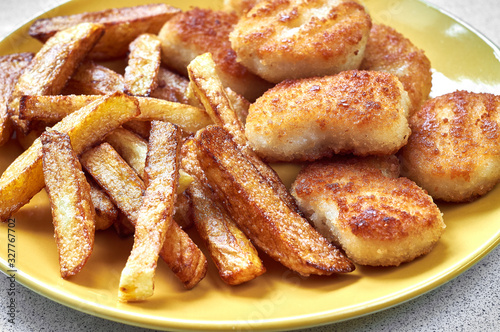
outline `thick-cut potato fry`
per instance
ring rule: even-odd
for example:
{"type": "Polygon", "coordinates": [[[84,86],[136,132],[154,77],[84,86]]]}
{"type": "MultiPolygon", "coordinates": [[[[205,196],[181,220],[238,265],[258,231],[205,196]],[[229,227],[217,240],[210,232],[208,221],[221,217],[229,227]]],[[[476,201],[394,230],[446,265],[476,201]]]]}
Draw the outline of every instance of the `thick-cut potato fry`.
{"type": "Polygon", "coordinates": [[[122,127],[133,132],[141,137],[148,140],[150,132],[151,128],[151,121],[132,120],[123,124],[122,127]]]}
{"type": "Polygon", "coordinates": [[[243,125],[236,114],[233,107],[217,74],[216,66],[210,53],[206,53],[195,58],[188,66],[189,78],[193,84],[192,87],[194,92],[215,124],[223,127],[232,135],[234,140],[239,146],[247,158],[258,170],[286,204],[295,211],[300,212],[295,201],[281,181],[276,172],[268,165],[261,160],[249,146],[245,135],[243,125]]]}
{"type": "Polygon", "coordinates": [[[128,63],[125,69],[124,80],[125,78],[125,91],[129,94],[137,96],[150,96],[152,92],[156,87],[158,83],[158,75],[161,61],[160,56],[160,42],[157,36],[150,34],[142,34],[135,39],[129,46],[130,54],[129,52],[128,63]]]}
{"type": "Polygon", "coordinates": [[[41,41],[45,42],[58,31],[68,28],[83,22],[91,22],[103,24],[105,28],[105,34],[94,48],[89,56],[94,59],[105,60],[122,57],[127,54],[129,44],[138,36],[143,33],[148,33],[157,34],[166,21],[181,11],[180,10],[165,4],[150,4],[139,6],[109,9],[101,11],[91,12],[67,16],[62,16],[40,19],[34,22],[29,30],[29,35],[41,41]]]}
{"type": "Polygon", "coordinates": [[[18,53],[2,56],[0,58],[0,82],[3,82],[0,86],[0,146],[6,143],[11,137],[13,127],[7,106],[11,97],[12,92],[17,81],[20,76],[28,67],[34,55],[33,53],[18,53]]]}
{"type": "Polygon", "coordinates": [[[183,144],[182,165],[195,179],[188,189],[188,193],[192,200],[194,222],[198,232],[206,245],[223,281],[230,285],[237,285],[251,280],[263,274],[266,270],[255,248],[250,241],[238,227],[226,211],[215,198],[208,184],[208,180],[200,166],[197,157],[197,149],[195,143],[191,140],[183,144]]]}
{"type": "Polygon", "coordinates": [[[61,94],[69,95],[67,94],[83,94],[94,95],[109,94],[118,91],[124,91],[125,87],[124,77],[120,74],[108,68],[89,60],[84,60],[76,70],[66,84],[61,94]]]}
{"type": "MultiPolygon", "coordinates": [[[[54,126],[54,130],[66,133],[70,136],[73,148],[78,155],[86,149],[100,141],[105,135],[125,122],[135,117],[140,113],[135,99],[119,93],[96,100],[68,116],[54,126]]],[[[41,142],[37,138],[32,146],[19,156],[4,172],[0,178],[0,220],[4,221],[24,205],[37,193],[44,187],[42,168],[42,151],[41,142]]]]}
{"type": "Polygon", "coordinates": [[[225,206],[242,231],[260,248],[273,258],[292,270],[306,276],[311,274],[328,275],[337,272],[350,272],[355,269],[354,264],[339,250],[318,233],[306,220],[284,203],[273,188],[246,158],[228,132],[220,126],[210,126],[196,134],[196,141],[199,148],[198,158],[203,169],[212,186],[225,206]]]}
{"type": "Polygon", "coordinates": [[[53,221],[55,238],[59,255],[60,271],[62,277],[66,278],[78,273],[88,260],[93,250],[95,231],[95,212],[90,193],[90,187],[82,170],[76,154],[72,148],[69,135],[50,130],[41,135],[43,158],[43,172],[45,187],[49,197],[53,221]]]}
{"type": "Polygon", "coordinates": [[[120,155],[137,173],[144,180],[144,171],[148,146],[148,142],[144,139],[136,134],[126,129],[118,128],[106,136],[105,141],[111,145],[120,155]]]}
{"type": "Polygon", "coordinates": [[[104,27],[100,24],[84,23],[61,31],[46,42],[31,61],[30,68],[21,74],[14,88],[12,95],[12,99],[9,104],[9,110],[15,125],[21,129],[26,133],[28,129],[25,121],[19,119],[19,100],[22,95],[52,95],[60,93],[69,78],[83,59],[101,37],[104,32],[104,27]]]}
{"type": "Polygon", "coordinates": [[[92,201],[95,211],[95,230],[103,230],[107,229],[112,226],[118,217],[118,210],[109,197],[98,185],[89,175],[86,179],[90,186],[90,193],[92,201]]]}
{"type": "Polygon", "coordinates": [[[147,153],[145,172],[145,181],[147,186],[135,225],[134,244],[120,278],[118,298],[122,302],[144,300],[153,295],[154,287],[154,279],[159,253],[164,243],[166,234],[173,222],[174,204],[176,197],[180,159],[181,132],[175,125],[159,121],[153,121],[147,153]]]}
{"type": "Polygon", "coordinates": [[[189,103],[186,95],[186,91],[189,84],[189,80],[183,76],[180,75],[169,70],[164,67],[160,67],[158,74],[158,84],[157,86],[151,95],[152,97],[185,104],[189,103]]]}
{"type": "MultiPolygon", "coordinates": [[[[114,203],[120,210],[124,216],[119,217],[116,227],[121,235],[126,235],[130,228],[129,221],[133,226],[136,222],[146,186],[136,173],[107,142],[84,153],[81,158],[82,165],[96,180],[99,184],[108,194],[114,203]]],[[[201,251],[189,237],[176,223],[172,223],[160,255],[176,275],[184,284],[187,289],[193,287],[205,276],[206,266],[206,259],[201,251]]]]}
{"type": "MultiPolygon", "coordinates": [[[[188,105],[150,97],[136,97],[141,114],[133,120],[148,121],[157,120],[174,123],[189,133],[194,133],[198,130],[212,123],[206,112],[202,109],[188,105]]],[[[25,96],[21,98],[20,109],[20,118],[28,120],[57,121],[80,108],[93,101],[103,97],[92,95],[70,95],[66,96],[25,96]]]]}

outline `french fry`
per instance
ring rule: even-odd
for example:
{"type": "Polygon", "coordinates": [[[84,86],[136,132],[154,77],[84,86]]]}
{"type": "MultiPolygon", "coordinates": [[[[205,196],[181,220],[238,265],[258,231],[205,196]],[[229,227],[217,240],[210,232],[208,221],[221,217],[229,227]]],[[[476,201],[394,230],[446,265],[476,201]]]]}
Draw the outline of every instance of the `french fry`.
{"type": "Polygon", "coordinates": [[[66,16],[61,16],[36,20],[29,29],[29,35],[41,41],[45,42],[58,31],[71,27],[84,22],[91,22],[103,24],[105,28],[105,34],[94,48],[89,56],[93,59],[100,60],[106,60],[124,57],[127,53],[129,44],[138,36],[143,33],[157,34],[166,21],[181,11],[180,10],[165,4],[151,4],[139,6],[110,9],[99,11],[66,16]]]}
{"type": "Polygon", "coordinates": [[[188,189],[188,193],[192,200],[194,222],[199,233],[206,245],[223,281],[230,285],[237,285],[251,280],[263,274],[266,270],[255,248],[250,241],[238,227],[226,211],[214,197],[205,175],[198,162],[195,142],[191,140],[183,144],[183,152],[182,165],[195,179],[188,189]]]}
{"type": "Polygon", "coordinates": [[[145,139],[149,139],[149,136],[151,128],[151,122],[149,121],[132,120],[123,124],[122,127],[133,132],[141,137],[145,139]]]}
{"type": "Polygon", "coordinates": [[[108,68],[89,60],[84,60],[79,66],[67,82],[62,92],[65,95],[71,94],[86,95],[101,95],[110,94],[117,91],[124,91],[125,87],[124,77],[120,74],[108,68]]]}
{"type": "Polygon", "coordinates": [[[33,53],[19,53],[15,54],[0,56],[0,80],[2,83],[0,86],[0,146],[6,143],[10,139],[13,129],[12,123],[7,106],[11,96],[14,87],[19,77],[28,67],[34,55],[33,53]]]}
{"type": "MultiPolygon", "coordinates": [[[[70,137],[73,148],[78,155],[86,149],[102,140],[107,133],[118,127],[123,123],[135,117],[140,113],[135,99],[119,93],[96,100],[68,116],[55,125],[53,129],[60,132],[67,133],[70,137]]],[[[42,144],[38,138],[32,145],[17,158],[4,172],[0,178],[0,220],[4,221],[24,205],[37,193],[44,187],[42,167],[42,144]]]]}
{"type": "Polygon", "coordinates": [[[153,121],[147,152],[145,175],[147,186],[135,225],[134,244],[120,278],[118,298],[121,301],[142,301],[153,295],[154,287],[154,279],[159,253],[165,241],[165,237],[173,222],[174,205],[178,183],[178,179],[181,131],[173,124],[157,121],[153,121]]]}
{"type": "MultiPolygon", "coordinates": [[[[128,222],[135,225],[142,202],[142,197],[146,187],[135,171],[130,167],[107,142],[102,144],[84,153],[81,157],[81,162],[84,167],[107,193],[114,203],[120,210],[123,215],[115,225],[121,235],[125,235],[130,226],[128,222]]],[[[206,274],[206,259],[202,252],[183,230],[176,223],[172,223],[163,247],[160,253],[161,257],[184,284],[186,288],[194,287],[206,274]]]]}
{"type": "Polygon", "coordinates": [[[160,41],[157,36],[150,34],[141,34],[130,44],[129,49],[130,51],[124,77],[125,81],[125,91],[129,94],[137,96],[150,96],[152,92],[156,87],[158,83],[158,75],[161,61],[160,56],[160,41]]]}
{"type": "Polygon", "coordinates": [[[23,72],[20,76],[16,84],[12,93],[12,99],[9,104],[9,110],[14,124],[27,134],[28,128],[26,121],[19,119],[19,99],[24,95],[50,95],[59,94],[70,77],[83,59],[101,37],[104,32],[104,28],[101,24],[84,23],[61,31],[48,40],[36,54],[32,60],[29,69],[23,72]]]}
{"type": "Polygon", "coordinates": [[[87,181],[90,187],[90,194],[95,211],[95,230],[103,230],[107,229],[112,226],[118,217],[118,210],[113,203],[109,197],[95,182],[91,177],[87,177],[87,181]]]}
{"type": "Polygon", "coordinates": [[[198,156],[201,166],[215,191],[227,210],[243,232],[251,239],[254,244],[280,263],[304,276],[312,274],[327,275],[334,273],[350,272],[354,270],[354,264],[338,249],[331,244],[314,229],[305,219],[292,209],[279,197],[274,189],[242,152],[229,133],[220,126],[210,126],[196,134],[196,142],[199,149],[198,156]]]}
{"type": "Polygon", "coordinates": [[[95,231],[95,213],[90,192],[90,187],[82,170],[76,154],[72,148],[69,135],[50,130],[43,133],[41,137],[43,156],[43,172],[45,187],[49,197],[53,221],[55,238],[59,255],[60,271],[62,277],[67,278],[78,273],[86,263],[93,250],[95,231]]]}
{"type": "Polygon", "coordinates": [[[167,69],[164,67],[160,67],[158,74],[158,84],[157,86],[151,95],[152,97],[185,104],[188,104],[188,101],[186,97],[186,91],[189,83],[188,79],[167,69]]]}
{"type": "Polygon", "coordinates": [[[117,128],[105,137],[105,141],[111,145],[120,155],[137,173],[141,179],[144,179],[144,171],[148,146],[147,141],[141,137],[130,131],[122,128],[117,128]]]}
{"type": "Polygon", "coordinates": [[[205,53],[192,60],[187,69],[192,86],[194,92],[215,124],[223,127],[232,135],[234,140],[238,145],[247,158],[258,170],[266,181],[271,185],[285,203],[296,212],[300,213],[298,206],[277,174],[272,168],[261,160],[249,146],[244,131],[244,126],[236,114],[233,106],[226,93],[221,81],[218,76],[215,63],[210,53],[205,53]]]}
{"type": "MultiPolygon", "coordinates": [[[[136,97],[139,104],[141,114],[134,119],[134,121],[151,121],[156,120],[174,123],[188,133],[194,133],[198,130],[212,123],[208,115],[203,109],[175,102],[148,97],[136,97]]],[[[58,121],[80,108],[93,101],[103,97],[94,95],[70,95],[66,96],[22,96],[20,104],[20,117],[25,120],[58,121]]]]}

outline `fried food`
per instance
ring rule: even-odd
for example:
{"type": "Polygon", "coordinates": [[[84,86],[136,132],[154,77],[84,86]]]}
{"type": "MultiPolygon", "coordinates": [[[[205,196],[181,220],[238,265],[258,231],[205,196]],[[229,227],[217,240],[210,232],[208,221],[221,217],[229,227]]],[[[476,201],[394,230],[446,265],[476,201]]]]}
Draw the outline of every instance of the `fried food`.
{"type": "Polygon", "coordinates": [[[358,264],[376,266],[397,266],[430,252],[443,233],[445,228],[441,213],[430,196],[413,182],[406,178],[387,177],[378,167],[373,167],[373,159],[357,157],[351,158],[347,157],[327,162],[318,162],[308,166],[303,169],[292,186],[292,193],[297,200],[299,205],[321,233],[331,241],[340,245],[350,259],[358,264]]]}
{"type": "Polygon", "coordinates": [[[294,0],[284,1],[264,0],[256,4],[251,10],[241,17],[230,34],[231,45],[237,55],[237,59],[252,72],[271,82],[277,83],[287,79],[293,79],[334,74],[347,70],[357,69],[362,61],[371,26],[371,18],[359,2],[348,0],[331,1],[325,0],[294,0]]]}
{"type": "Polygon", "coordinates": [[[78,273],[86,263],[93,250],[95,231],[95,212],[90,193],[90,187],[82,170],[76,154],[71,145],[70,139],[67,134],[49,130],[42,134],[41,139],[43,155],[43,174],[45,187],[49,197],[53,221],[55,238],[59,255],[60,271],[62,278],[67,278],[78,273]]]}
{"type": "Polygon", "coordinates": [[[195,179],[188,188],[188,194],[192,202],[192,214],[196,228],[208,249],[222,280],[229,285],[237,285],[251,280],[263,274],[266,270],[255,248],[247,237],[236,225],[234,221],[227,212],[220,204],[213,194],[207,179],[198,161],[196,144],[191,140],[183,144],[182,165],[195,179]]]}
{"type": "Polygon", "coordinates": [[[26,134],[28,130],[26,121],[19,119],[19,99],[24,95],[51,95],[60,93],[69,78],[83,59],[101,37],[104,32],[103,25],[88,23],[83,23],[73,27],[63,30],[56,34],[46,42],[31,61],[29,68],[20,75],[12,93],[12,99],[9,103],[9,112],[15,125],[26,134]]]}
{"type": "Polygon", "coordinates": [[[228,12],[234,12],[239,16],[240,16],[247,13],[253,6],[261,0],[223,0],[223,9],[228,12]]]}
{"type": "Polygon", "coordinates": [[[196,142],[199,150],[198,157],[201,166],[219,198],[239,227],[252,241],[256,245],[271,257],[290,269],[302,275],[307,276],[311,274],[326,275],[353,271],[355,267],[345,256],[341,251],[332,245],[323,237],[302,217],[288,206],[277,194],[274,189],[246,158],[227,131],[218,126],[210,126],[197,133],[196,142]]]}
{"type": "Polygon", "coordinates": [[[89,60],[84,60],[78,67],[66,84],[61,94],[70,95],[70,94],[87,95],[99,95],[110,94],[119,91],[124,91],[125,87],[124,77],[116,72],[104,66],[89,60]]]}
{"type": "Polygon", "coordinates": [[[162,43],[162,60],[164,64],[187,77],[186,67],[195,57],[207,52],[212,53],[223,84],[249,100],[253,101],[268,88],[269,84],[257,76],[251,73],[243,66],[236,61],[236,55],[229,42],[229,34],[239,18],[233,13],[205,9],[193,8],[174,17],[165,24],[158,35],[162,43]]]}
{"type": "Polygon", "coordinates": [[[153,121],[147,152],[145,175],[146,189],[135,225],[134,244],[125,266],[121,273],[118,297],[119,301],[142,301],[153,295],[154,287],[154,279],[159,253],[164,244],[165,237],[173,222],[174,205],[178,183],[180,159],[181,133],[179,128],[172,124],[158,121],[153,121]]]}
{"type": "Polygon", "coordinates": [[[362,156],[371,154],[384,155],[393,154],[406,144],[410,133],[407,117],[410,105],[407,93],[397,78],[389,73],[366,71],[348,71],[332,76],[284,81],[268,91],[254,103],[250,107],[245,130],[246,135],[252,148],[267,161],[310,161],[340,153],[351,153],[362,156]]]}
{"type": "MultiPolygon", "coordinates": [[[[123,123],[135,117],[140,113],[135,98],[117,93],[97,100],[83,107],[65,118],[52,127],[53,130],[66,133],[70,136],[73,148],[78,155],[88,148],[102,140],[107,133],[118,127],[123,123]]],[[[4,221],[28,202],[37,193],[44,187],[42,167],[42,149],[41,142],[37,138],[32,146],[22,153],[4,172],[0,178],[0,220],[4,221]]]]}
{"type": "Polygon", "coordinates": [[[141,179],[144,179],[144,172],[147,152],[148,150],[148,143],[146,140],[130,131],[123,128],[117,128],[106,136],[105,141],[111,145],[120,155],[137,173],[141,179]]]}
{"type": "Polygon", "coordinates": [[[452,202],[467,202],[485,194],[495,186],[500,180],[500,96],[491,94],[458,91],[428,100],[417,113],[411,117],[410,122],[412,133],[408,142],[399,155],[402,163],[402,174],[411,179],[428,191],[435,200],[442,200],[452,202]]]}
{"type": "Polygon", "coordinates": [[[142,34],[135,39],[129,46],[129,51],[128,63],[125,69],[125,73],[124,77],[125,81],[125,89],[127,93],[137,96],[150,96],[152,92],[156,87],[158,83],[158,74],[160,67],[161,59],[160,55],[161,51],[160,46],[160,41],[156,35],[148,34],[142,34]]]}
{"type": "Polygon", "coordinates": [[[186,94],[187,89],[189,84],[189,80],[185,77],[178,74],[164,67],[160,67],[158,74],[158,83],[151,96],[152,97],[185,104],[189,104],[186,94]]]}
{"type": "Polygon", "coordinates": [[[10,138],[13,131],[12,123],[7,106],[10,100],[12,92],[17,81],[20,76],[29,66],[34,55],[33,53],[19,53],[2,56],[0,58],[0,80],[2,83],[0,86],[0,146],[6,143],[10,138]]]}
{"type": "Polygon", "coordinates": [[[418,111],[423,102],[428,99],[432,86],[432,81],[431,64],[424,51],[418,48],[408,39],[394,29],[385,25],[373,24],[368,42],[360,69],[368,70],[383,71],[391,73],[397,76],[402,83],[409,96],[411,103],[410,116],[418,111]]]}
{"type": "Polygon", "coordinates": [[[109,197],[98,185],[90,176],[86,177],[88,183],[90,187],[90,194],[95,211],[95,230],[103,230],[107,229],[113,225],[116,221],[118,217],[118,210],[109,197]]]}
{"type": "Polygon", "coordinates": [[[90,22],[102,24],[105,28],[105,34],[94,48],[89,56],[93,59],[98,60],[108,60],[126,56],[129,44],[138,36],[143,33],[157,34],[165,22],[181,11],[171,6],[164,4],[150,4],[139,6],[108,9],[100,11],[84,13],[66,16],[61,16],[39,19],[34,22],[29,30],[29,35],[43,42],[45,42],[58,31],[71,27],[84,22],[90,22]]]}

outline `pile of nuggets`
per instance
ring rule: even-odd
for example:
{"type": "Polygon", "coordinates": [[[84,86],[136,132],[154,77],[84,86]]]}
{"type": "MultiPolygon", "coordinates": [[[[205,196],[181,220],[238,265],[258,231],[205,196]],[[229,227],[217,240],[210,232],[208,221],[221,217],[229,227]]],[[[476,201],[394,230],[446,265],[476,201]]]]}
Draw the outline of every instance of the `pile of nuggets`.
{"type": "Polygon", "coordinates": [[[63,278],[76,274],[83,266],[92,250],[94,230],[114,227],[121,236],[134,234],[134,244],[121,276],[118,298],[122,301],[144,300],[152,295],[154,272],[160,256],[189,289],[205,277],[207,266],[205,255],[184,231],[194,224],[224,283],[235,285],[250,281],[265,272],[260,251],[303,276],[352,272],[356,265],[397,266],[431,252],[445,230],[442,214],[434,201],[469,202],[489,192],[500,179],[500,96],[460,91],[429,99],[432,83],[431,64],[425,53],[395,29],[375,22],[357,0],[225,0],[223,10],[196,8],[184,11],[165,5],[152,5],[36,20],[30,28],[30,35],[45,43],[37,54],[15,54],[1,57],[6,84],[2,87],[2,142],[14,137],[28,148],[0,177],[0,213],[4,221],[45,187],[50,198],[63,278]],[[301,170],[288,188],[270,165],[281,163],[299,165],[301,170]],[[52,65],[54,49],[75,43],[84,45],[64,53],[74,53],[63,70],[52,65]],[[77,191],[74,228],[64,229],[68,214],[65,196],[77,191]],[[125,59],[123,75],[99,63],[110,59],[125,59]],[[67,176],[71,190],[59,188],[58,173],[74,164],[67,176]],[[43,69],[56,77],[39,79],[43,69]]]}

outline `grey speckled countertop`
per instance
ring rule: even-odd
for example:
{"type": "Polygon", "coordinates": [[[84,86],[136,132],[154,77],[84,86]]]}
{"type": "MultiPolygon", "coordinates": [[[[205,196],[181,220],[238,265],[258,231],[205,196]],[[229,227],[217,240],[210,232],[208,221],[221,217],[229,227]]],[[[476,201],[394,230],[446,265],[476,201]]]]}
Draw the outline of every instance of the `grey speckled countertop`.
{"type": "MultiPolygon", "coordinates": [[[[438,288],[410,301],[388,309],[362,317],[325,326],[303,330],[310,332],[343,331],[500,331],[500,247],[497,247],[482,260],[459,276],[438,288]]],[[[14,330],[8,322],[6,293],[9,286],[9,280],[0,272],[0,330],[21,332],[34,331],[118,331],[127,332],[146,331],[143,329],[117,323],[79,312],[56,303],[39,295],[20,285],[16,287],[17,316],[14,330]]],[[[500,5],[498,0],[428,0],[428,2],[441,8],[459,18],[486,36],[497,45],[500,45],[500,5]]],[[[35,15],[62,2],[61,0],[1,0],[0,5],[0,36],[2,37],[35,15]]]]}

